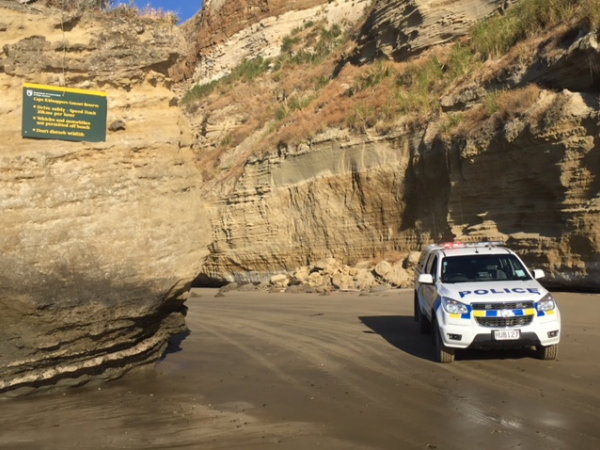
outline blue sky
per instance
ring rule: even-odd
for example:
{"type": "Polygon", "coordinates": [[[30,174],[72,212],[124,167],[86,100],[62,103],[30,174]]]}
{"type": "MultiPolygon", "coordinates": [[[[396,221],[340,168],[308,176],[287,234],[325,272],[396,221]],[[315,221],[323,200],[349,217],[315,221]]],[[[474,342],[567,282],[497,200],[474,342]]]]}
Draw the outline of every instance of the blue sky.
{"type": "MultiPolygon", "coordinates": [[[[165,11],[173,11],[177,13],[180,18],[182,23],[188,20],[196,14],[201,9],[203,1],[201,0],[135,0],[134,4],[139,8],[142,9],[149,4],[152,8],[161,9],[165,11]]],[[[127,3],[123,0],[118,3],[127,3]]]]}

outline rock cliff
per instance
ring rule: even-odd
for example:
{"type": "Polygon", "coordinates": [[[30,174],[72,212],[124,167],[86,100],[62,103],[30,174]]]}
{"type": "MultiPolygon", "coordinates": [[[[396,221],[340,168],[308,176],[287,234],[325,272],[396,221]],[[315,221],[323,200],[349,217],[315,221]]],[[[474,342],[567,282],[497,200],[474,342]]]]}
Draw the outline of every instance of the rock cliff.
{"type": "MultiPolygon", "coordinates": [[[[296,274],[329,257],[345,265],[382,258],[405,259],[404,267],[410,266],[408,256],[424,244],[443,239],[471,240],[502,239],[524,255],[527,264],[546,269],[548,286],[575,288],[599,288],[600,229],[597,224],[600,198],[599,174],[597,72],[599,54],[597,30],[586,31],[575,23],[559,25],[505,54],[493,58],[445,88],[439,110],[426,117],[408,113],[391,120],[384,115],[392,102],[382,96],[378,103],[359,93],[355,104],[347,104],[347,99],[386,68],[368,62],[377,56],[400,62],[465,34],[474,22],[496,11],[507,9],[512,2],[460,1],[377,1],[357,23],[357,40],[333,56],[334,63],[319,71],[305,67],[302,80],[292,81],[299,69],[271,73],[241,90],[223,90],[201,102],[190,118],[198,132],[197,151],[205,153],[225,142],[205,191],[215,205],[211,209],[213,239],[203,272],[203,280],[255,282],[275,273],[296,274]],[[324,110],[334,115],[334,102],[352,111],[362,124],[346,119],[327,127],[324,110]],[[250,97],[266,111],[268,125],[243,135],[242,131],[260,111],[245,100],[250,97]],[[503,111],[482,112],[501,95],[520,99],[503,111]],[[307,78],[326,75],[326,88],[305,88],[307,78]],[[351,62],[364,67],[357,76],[351,62]],[[305,98],[308,106],[293,107],[305,98]]],[[[222,48],[239,43],[240,27],[228,39],[223,36],[222,48]]],[[[410,288],[410,275],[399,284],[410,288]]],[[[426,55],[414,63],[416,67],[429,59],[426,55]]]]}
{"type": "Polygon", "coordinates": [[[298,0],[293,2],[281,0],[244,0],[240,1],[206,0],[202,12],[196,18],[185,25],[185,31],[190,41],[194,43],[194,54],[197,58],[193,79],[204,82],[220,78],[228,73],[244,59],[251,59],[258,56],[267,57],[277,56],[280,52],[283,39],[295,30],[300,29],[310,22],[321,20],[342,25],[353,24],[364,18],[369,0],[353,0],[352,2],[320,0],[298,0]]]}
{"type": "Polygon", "coordinates": [[[207,0],[203,12],[180,29],[167,24],[126,15],[127,8],[109,13],[68,13],[30,3],[0,0],[0,34],[4,43],[0,60],[0,139],[0,206],[2,213],[0,292],[0,392],[62,383],[77,384],[93,378],[110,379],[159,359],[172,336],[185,330],[185,298],[195,276],[207,283],[252,282],[281,289],[303,284],[315,289],[370,289],[379,284],[410,287],[415,251],[431,241],[501,239],[519,251],[529,265],[545,269],[549,287],[600,289],[600,167],[597,69],[600,65],[597,27],[574,20],[537,32],[533,38],[473,64],[452,79],[446,76],[461,65],[452,59],[453,43],[479,20],[515,2],[486,0],[425,1],[207,0]],[[109,98],[107,142],[93,143],[22,139],[21,135],[22,87],[24,82],[105,91],[109,98]],[[190,86],[189,77],[202,94],[182,107],[180,101],[190,86]],[[255,57],[249,76],[237,70],[255,57]]]}
{"type": "Polygon", "coordinates": [[[152,363],[162,355],[171,337],[186,330],[184,299],[206,253],[203,209],[198,190],[200,176],[190,151],[191,135],[187,120],[178,107],[170,73],[187,54],[187,46],[177,28],[167,24],[102,15],[67,13],[34,5],[24,6],[5,1],[0,2],[0,35],[4,46],[0,59],[0,115],[0,203],[2,231],[0,241],[0,391],[65,383],[80,383],[91,378],[115,378],[135,367],[152,363]],[[24,139],[20,136],[23,82],[105,91],[108,97],[108,124],[113,124],[105,142],[95,143],[24,139]]]}
{"type": "Polygon", "coordinates": [[[466,34],[477,21],[498,11],[505,9],[516,0],[379,0],[374,3],[372,12],[361,28],[357,40],[357,47],[350,59],[358,63],[371,62],[377,58],[383,57],[404,60],[436,45],[441,45],[466,34]]]}

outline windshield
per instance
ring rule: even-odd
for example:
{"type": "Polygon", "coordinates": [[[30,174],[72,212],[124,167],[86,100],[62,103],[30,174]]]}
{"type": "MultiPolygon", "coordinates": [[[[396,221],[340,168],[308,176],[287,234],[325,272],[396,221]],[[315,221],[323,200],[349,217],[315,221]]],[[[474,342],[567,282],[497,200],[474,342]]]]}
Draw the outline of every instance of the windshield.
{"type": "Polygon", "coordinates": [[[446,283],[473,282],[498,281],[525,280],[531,279],[527,271],[518,258],[511,254],[491,255],[485,255],[474,254],[474,255],[446,257],[442,260],[442,281],[446,283]]]}

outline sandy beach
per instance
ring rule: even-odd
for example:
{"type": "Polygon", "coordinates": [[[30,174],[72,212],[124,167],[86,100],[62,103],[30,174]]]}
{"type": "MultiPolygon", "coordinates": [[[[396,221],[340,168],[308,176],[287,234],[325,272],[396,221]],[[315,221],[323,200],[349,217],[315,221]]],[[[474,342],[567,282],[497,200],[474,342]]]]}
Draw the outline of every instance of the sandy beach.
{"type": "Polygon", "coordinates": [[[557,361],[539,361],[529,349],[498,351],[467,351],[459,354],[455,362],[446,366],[433,362],[431,337],[420,335],[412,316],[412,290],[393,290],[372,294],[349,292],[324,295],[232,291],[215,298],[216,289],[195,289],[188,303],[189,334],[172,347],[158,366],[107,384],[51,391],[0,401],[0,448],[9,450],[190,449],[430,449],[594,449],[600,447],[600,392],[597,379],[600,369],[599,329],[600,299],[598,295],[557,293],[563,319],[563,334],[557,361]]]}

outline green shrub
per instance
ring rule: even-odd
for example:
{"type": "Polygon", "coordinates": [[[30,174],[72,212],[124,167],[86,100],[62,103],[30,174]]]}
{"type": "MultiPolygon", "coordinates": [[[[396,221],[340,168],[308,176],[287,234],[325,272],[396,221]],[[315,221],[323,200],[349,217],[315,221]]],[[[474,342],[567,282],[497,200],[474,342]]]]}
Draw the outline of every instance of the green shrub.
{"type": "Polygon", "coordinates": [[[267,72],[271,63],[271,59],[260,56],[250,59],[244,59],[240,65],[233,69],[231,73],[226,78],[229,83],[240,80],[248,82],[267,72]]]}
{"type": "Polygon", "coordinates": [[[292,50],[294,45],[300,42],[300,37],[297,37],[285,36],[282,41],[281,50],[282,53],[291,53],[292,50]]]}
{"type": "Polygon", "coordinates": [[[452,48],[451,52],[444,64],[443,68],[445,72],[445,77],[452,81],[456,80],[473,70],[474,66],[479,62],[470,48],[457,42],[452,48]]]}
{"type": "Polygon", "coordinates": [[[323,88],[329,84],[331,80],[331,78],[329,75],[325,75],[318,78],[315,83],[314,88],[317,92],[323,88]]]}
{"type": "Polygon", "coordinates": [[[190,89],[185,95],[182,100],[182,104],[189,104],[189,103],[206,97],[212,93],[216,88],[220,80],[215,80],[205,84],[197,84],[190,89]]]}
{"type": "Polygon", "coordinates": [[[504,54],[517,43],[540,32],[548,27],[577,18],[583,15],[589,16],[592,22],[600,17],[600,0],[522,0],[510,8],[505,15],[498,15],[476,24],[471,33],[473,49],[482,55],[484,59],[504,54]]]}
{"type": "Polygon", "coordinates": [[[206,97],[215,91],[220,84],[232,84],[238,81],[250,82],[259,76],[268,71],[272,61],[259,56],[252,59],[245,59],[240,65],[233,69],[230,74],[218,80],[214,80],[208,83],[195,85],[185,94],[182,100],[182,104],[188,104],[206,97]]]}
{"type": "Polygon", "coordinates": [[[483,105],[485,111],[488,116],[491,116],[496,113],[499,112],[500,108],[499,99],[502,93],[501,91],[490,91],[484,99],[483,105]]]}
{"type": "Polygon", "coordinates": [[[316,52],[314,52],[302,49],[297,52],[293,55],[291,55],[287,58],[284,58],[284,61],[289,64],[297,65],[310,64],[318,64],[321,60],[321,55],[316,52]]]}
{"type": "Polygon", "coordinates": [[[289,111],[287,107],[284,105],[280,105],[275,112],[275,117],[277,121],[281,121],[289,115],[289,111]]]}
{"type": "Polygon", "coordinates": [[[361,104],[357,104],[359,105],[354,106],[350,113],[346,119],[346,126],[352,129],[363,132],[367,129],[373,127],[377,122],[378,118],[377,109],[374,107],[368,107],[361,104]]]}
{"type": "Polygon", "coordinates": [[[367,70],[367,73],[359,76],[357,83],[354,88],[354,91],[361,91],[366,89],[371,88],[381,83],[385,79],[392,75],[393,71],[389,65],[385,64],[385,61],[379,60],[367,70]]]}
{"type": "Polygon", "coordinates": [[[332,42],[337,38],[342,35],[342,31],[340,26],[338,25],[340,24],[335,23],[329,29],[322,27],[320,28],[321,39],[328,42],[332,42]]]}
{"type": "Polygon", "coordinates": [[[399,112],[406,113],[418,113],[425,114],[433,111],[436,103],[434,97],[429,95],[425,95],[411,91],[410,89],[400,89],[396,91],[395,98],[399,112]]]}
{"type": "Polygon", "coordinates": [[[292,111],[298,111],[304,109],[317,97],[313,95],[308,96],[300,96],[292,97],[288,102],[289,109],[292,111]]]}
{"type": "MultiPolygon", "coordinates": [[[[310,64],[315,65],[320,63],[326,59],[331,53],[343,40],[343,34],[339,24],[333,24],[330,29],[320,25],[306,37],[308,43],[294,52],[294,47],[301,42],[301,36],[294,36],[299,33],[302,29],[294,29],[290,35],[283,38],[281,49],[281,55],[273,62],[279,67],[285,64],[296,65],[310,64]]],[[[304,25],[304,29],[314,26],[314,22],[310,21],[304,25]]]]}
{"type": "Polygon", "coordinates": [[[439,130],[442,135],[449,133],[454,130],[458,128],[459,125],[463,122],[464,118],[463,113],[452,113],[447,115],[442,122],[439,130]]]}

